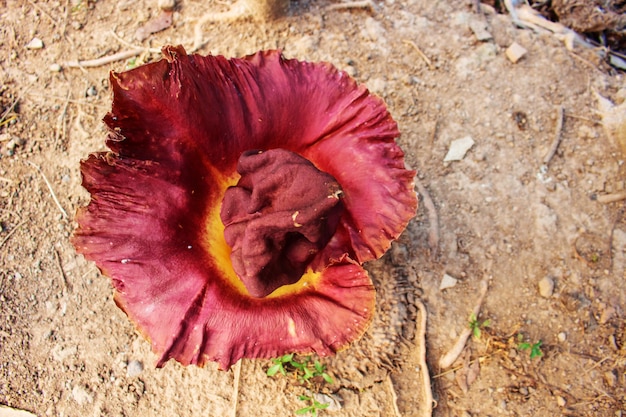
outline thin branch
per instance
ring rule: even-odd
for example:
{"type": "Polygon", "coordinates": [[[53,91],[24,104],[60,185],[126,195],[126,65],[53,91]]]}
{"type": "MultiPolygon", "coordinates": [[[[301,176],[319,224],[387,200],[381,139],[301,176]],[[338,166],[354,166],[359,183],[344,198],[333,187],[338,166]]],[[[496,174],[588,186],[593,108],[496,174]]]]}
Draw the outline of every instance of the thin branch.
{"type": "Polygon", "coordinates": [[[348,1],[350,2],[332,4],[324,8],[327,10],[332,10],[353,9],[358,8],[367,9],[371,11],[375,11],[375,7],[374,3],[370,0],[359,0],[357,1],[348,1]]]}
{"type": "Polygon", "coordinates": [[[4,245],[15,232],[17,229],[26,223],[26,221],[22,221],[11,230],[0,243],[0,248],[4,245]]]}
{"type": "Polygon", "coordinates": [[[561,141],[563,125],[564,117],[564,110],[562,106],[557,106],[557,118],[553,142],[548,153],[546,155],[543,160],[543,164],[547,167],[551,160],[555,155],[559,145],[561,141]]]}
{"type": "Polygon", "coordinates": [[[55,194],[51,184],[39,166],[29,161],[25,161],[34,167],[40,174],[44,180],[55,203],[59,209],[64,219],[69,217],[67,213],[62,206],[59,201],[55,194]]]}
{"type": "Polygon", "coordinates": [[[434,261],[438,257],[439,243],[439,221],[435,205],[427,190],[416,176],[415,180],[415,184],[418,190],[418,193],[422,196],[422,200],[426,209],[429,222],[429,228],[428,241],[431,261],[434,261]]]}
{"type": "Polygon", "coordinates": [[[57,123],[55,137],[55,143],[61,138],[65,141],[66,135],[65,118],[69,104],[71,95],[71,88],[68,92],[61,114],[59,116],[57,123]]]}
{"type": "Polygon", "coordinates": [[[194,42],[190,52],[191,53],[195,52],[206,44],[209,40],[204,38],[203,30],[202,28],[206,23],[213,22],[226,22],[246,18],[252,16],[252,12],[244,0],[238,0],[232,5],[228,11],[219,13],[211,12],[204,14],[196,23],[194,27],[194,42]]]}
{"type": "Polygon", "coordinates": [[[4,122],[9,114],[12,112],[17,104],[28,90],[33,85],[35,81],[33,81],[27,85],[23,90],[14,100],[11,104],[4,112],[0,118],[0,122],[4,122]]]}
{"type": "Polygon", "coordinates": [[[601,203],[606,204],[621,201],[625,199],[626,199],[626,191],[623,191],[615,193],[597,196],[596,200],[601,203]]]}
{"type": "Polygon", "coordinates": [[[401,417],[401,414],[398,407],[397,402],[398,400],[396,392],[390,374],[387,374],[387,376],[385,382],[387,386],[387,389],[392,398],[392,402],[391,400],[394,416],[395,417],[401,417]]]}
{"type": "Polygon", "coordinates": [[[62,283],[65,288],[71,290],[71,286],[68,281],[67,276],[64,270],[59,252],[58,252],[55,247],[53,250],[55,255],[56,262],[59,269],[62,280],[62,283]]]}
{"type": "MultiPolygon", "coordinates": [[[[461,333],[457,341],[449,351],[440,359],[439,363],[440,369],[445,369],[451,366],[456,360],[462,352],[468,339],[473,331],[466,325],[464,329],[461,333]]],[[[477,302],[472,311],[472,314],[476,317],[478,317],[482,303],[486,294],[488,287],[487,281],[483,280],[481,283],[481,291],[477,302]]]]}
{"type": "Polygon", "coordinates": [[[139,55],[145,52],[151,52],[150,48],[142,48],[138,49],[135,49],[124,51],[119,52],[112,55],[105,56],[100,58],[90,60],[78,61],[69,61],[64,63],[64,66],[71,68],[88,68],[97,67],[105,65],[122,60],[128,59],[139,55]]]}
{"type": "Polygon", "coordinates": [[[434,69],[432,62],[424,53],[413,41],[409,40],[403,40],[404,43],[413,47],[418,54],[427,64],[430,70],[434,69]]]}
{"type": "Polygon", "coordinates": [[[237,417],[237,410],[238,400],[239,386],[241,371],[242,363],[243,359],[241,359],[235,364],[234,375],[234,384],[233,389],[232,402],[231,417],[237,417]]]}

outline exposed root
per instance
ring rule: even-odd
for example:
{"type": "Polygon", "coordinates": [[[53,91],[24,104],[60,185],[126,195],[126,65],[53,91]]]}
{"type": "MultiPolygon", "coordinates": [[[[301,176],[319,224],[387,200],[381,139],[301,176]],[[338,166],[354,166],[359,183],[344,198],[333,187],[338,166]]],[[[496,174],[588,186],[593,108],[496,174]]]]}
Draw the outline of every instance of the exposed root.
{"type": "MultiPolygon", "coordinates": [[[[466,343],[472,332],[472,331],[467,325],[460,335],[457,341],[453,346],[446,354],[442,356],[439,362],[440,369],[446,369],[452,365],[458,358],[464,349],[466,343]]],[[[472,312],[475,317],[478,317],[482,303],[486,294],[488,287],[487,281],[483,280],[481,283],[481,291],[477,302],[472,312]]]]}
{"type": "Polygon", "coordinates": [[[415,343],[419,346],[418,361],[422,378],[424,405],[422,411],[423,417],[431,417],[433,409],[434,402],[432,394],[432,389],[428,366],[426,360],[426,339],[425,339],[427,319],[427,311],[425,306],[419,299],[415,303],[419,311],[420,320],[417,323],[416,336],[415,343]]]}
{"type": "Polygon", "coordinates": [[[395,417],[401,417],[401,414],[398,407],[397,402],[398,399],[395,390],[390,374],[387,374],[385,381],[387,388],[391,397],[391,402],[394,414],[395,417]]]}

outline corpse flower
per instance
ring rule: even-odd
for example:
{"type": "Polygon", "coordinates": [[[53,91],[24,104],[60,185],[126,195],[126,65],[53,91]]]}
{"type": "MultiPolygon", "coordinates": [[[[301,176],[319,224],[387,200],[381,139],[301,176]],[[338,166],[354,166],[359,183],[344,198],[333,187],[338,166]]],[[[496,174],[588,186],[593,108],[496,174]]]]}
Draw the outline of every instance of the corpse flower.
{"type": "Polygon", "coordinates": [[[186,54],[182,47],[163,47],[163,60],[109,76],[113,92],[113,107],[104,120],[110,131],[107,142],[110,152],[93,153],[81,165],[84,186],[92,195],[89,205],[79,210],[73,245],[113,281],[116,302],[151,342],[153,351],[160,356],[157,367],[173,358],[186,365],[215,361],[225,370],[241,358],[270,358],[290,352],[326,355],[338,351],[363,335],[374,313],[375,290],[361,263],[381,257],[415,213],[417,203],[413,185],[414,172],[405,168],[403,151],[396,145],[397,127],[381,100],[369,94],[367,89],[330,65],[287,60],[277,51],[259,52],[241,59],[186,54]]]}

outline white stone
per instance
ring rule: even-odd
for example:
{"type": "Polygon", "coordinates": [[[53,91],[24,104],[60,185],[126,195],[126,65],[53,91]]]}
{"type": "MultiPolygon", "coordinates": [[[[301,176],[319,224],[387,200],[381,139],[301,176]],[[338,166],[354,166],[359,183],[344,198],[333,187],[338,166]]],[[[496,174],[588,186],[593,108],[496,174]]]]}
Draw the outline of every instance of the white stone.
{"type": "Polygon", "coordinates": [[[27,47],[25,48],[34,50],[37,49],[42,49],[44,46],[43,41],[40,39],[36,37],[35,37],[25,46],[27,47]]]}
{"type": "Polygon", "coordinates": [[[469,150],[475,143],[471,136],[468,136],[452,141],[449,149],[444,159],[444,162],[462,160],[466,154],[469,150]]]}
{"type": "Polygon", "coordinates": [[[457,283],[459,281],[455,278],[447,274],[444,274],[440,286],[439,290],[443,290],[454,287],[457,283]]]}

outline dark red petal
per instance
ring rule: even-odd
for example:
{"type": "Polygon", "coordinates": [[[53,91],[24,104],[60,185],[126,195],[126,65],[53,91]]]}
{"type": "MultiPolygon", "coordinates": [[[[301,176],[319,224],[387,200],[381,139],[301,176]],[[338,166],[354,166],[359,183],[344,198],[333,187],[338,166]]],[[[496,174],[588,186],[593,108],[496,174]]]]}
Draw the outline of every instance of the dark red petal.
{"type": "Polygon", "coordinates": [[[197,296],[175,335],[165,340],[165,350],[156,345],[156,350],[163,353],[159,363],[175,358],[182,363],[203,365],[209,361],[217,361],[222,369],[227,369],[241,358],[267,358],[280,356],[288,352],[305,353],[316,353],[323,356],[335,353],[363,334],[371,320],[374,307],[375,293],[367,274],[360,266],[345,262],[322,271],[316,283],[302,288],[295,293],[281,297],[260,299],[242,297],[228,288],[208,283],[197,296]]]}
{"type": "Polygon", "coordinates": [[[243,59],[187,56],[182,48],[164,48],[166,59],[125,73],[112,74],[113,109],[104,119],[110,130],[108,145],[114,153],[93,155],[82,166],[85,188],[93,195],[90,205],[77,214],[78,227],[73,240],[78,251],[91,259],[114,281],[117,302],[152,341],[153,348],[165,361],[171,357],[188,364],[217,360],[225,369],[240,357],[272,357],[292,351],[330,353],[356,339],[364,330],[373,310],[374,292],[366,273],[346,255],[361,262],[381,255],[415,212],[416,200],[412,188],[412,172],[404,169],[403,154],[394,142],[398,130],[381,101],[328,64],[312,64],[282,59],[278,52],[262,52],[243,59]],[[307,157],[319,169],[335,177],[344,191],[345,215],[312,272],[296,283],[260,300],[247,296],[230,263],[219,214],[220,205],[226,189],[237,182],[236,163],[245,150],[283,148],[307,157]],[[329,258],[337,260],[330,267],[329,258]]]}

